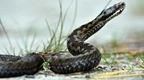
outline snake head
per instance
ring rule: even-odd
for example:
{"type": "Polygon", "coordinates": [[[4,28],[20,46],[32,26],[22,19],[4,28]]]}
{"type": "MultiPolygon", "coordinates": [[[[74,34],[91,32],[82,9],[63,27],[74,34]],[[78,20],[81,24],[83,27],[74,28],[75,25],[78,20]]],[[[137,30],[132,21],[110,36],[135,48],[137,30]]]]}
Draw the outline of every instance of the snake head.
{"type": "Polygon", "coordinates": [[[106,9],[105,9],[98,15],[97,20],[102,21],[106,21],[106,22],[110,20],[114,17],[118,15],[123,11],[125,7],[125,3],[124,2],[120,2],[116,4],[106,9]]]}

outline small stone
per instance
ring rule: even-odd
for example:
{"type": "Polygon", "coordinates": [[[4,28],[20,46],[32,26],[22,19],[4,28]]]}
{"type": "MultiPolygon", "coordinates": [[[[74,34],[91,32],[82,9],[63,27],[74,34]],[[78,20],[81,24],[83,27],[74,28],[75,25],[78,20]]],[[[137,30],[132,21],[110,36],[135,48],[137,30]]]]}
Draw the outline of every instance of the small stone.
{"type": "Polygon", "coordinates": [[[35,78],[35,76],[33,75],[25,75],[26,78],[35,78]]]}
{"type": "Polygon", "coordinates": [[[85,78],[90,78],[90,75],[86,75],[85,78]]]}

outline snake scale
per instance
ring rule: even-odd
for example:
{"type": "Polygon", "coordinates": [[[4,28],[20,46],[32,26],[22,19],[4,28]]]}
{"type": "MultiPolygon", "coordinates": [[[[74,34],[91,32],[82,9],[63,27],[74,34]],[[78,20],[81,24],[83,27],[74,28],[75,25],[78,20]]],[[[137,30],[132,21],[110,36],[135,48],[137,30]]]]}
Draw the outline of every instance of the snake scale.
{"type": "MultiPolygon", "coordinates": [[[[92,69],[98,65],[101,59],[101,54],[99,50],[97,48],[90,44],[85,42],[86,38],[87,39],[103,27],[105,24],[123,11],[125,7],[125,3],[124,2],[120,2],[108,8],[103,10],[96,18],[88,23],[83,25],[76,29],[68,36],[67,43],[67,47],[69,51],[73,56],[64,58],[60,57],[50,56],[51,58],[49,61],[49,69],[55,73],[64,74],[72,73],[77,72],[81,72],[88,71],[92,69]]],[[[10,55],[0,55],[0,76],[1,78],[6,77],[12,77],[24,75],[30,75],[34,74],[42,68],[42,65],[45,60],[47,60],[47,59],[44,55],[40,54],[32,53],[33,54],[29,54],[23,57],[10,55]]]]}

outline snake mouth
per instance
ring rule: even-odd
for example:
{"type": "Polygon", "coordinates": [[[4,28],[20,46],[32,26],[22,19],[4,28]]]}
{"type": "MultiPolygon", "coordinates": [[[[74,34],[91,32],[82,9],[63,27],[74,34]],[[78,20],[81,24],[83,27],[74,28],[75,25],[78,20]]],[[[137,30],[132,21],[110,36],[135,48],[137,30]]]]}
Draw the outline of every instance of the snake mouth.
{"type": "Polygon", "coordinates": [[[125,7],[125,3],[124,2],[120,2],[108,8],[103,10],[97,18],[101,21],[108,21],[112,19],[114,17],[118,15],[123,11],[125,7]]]}

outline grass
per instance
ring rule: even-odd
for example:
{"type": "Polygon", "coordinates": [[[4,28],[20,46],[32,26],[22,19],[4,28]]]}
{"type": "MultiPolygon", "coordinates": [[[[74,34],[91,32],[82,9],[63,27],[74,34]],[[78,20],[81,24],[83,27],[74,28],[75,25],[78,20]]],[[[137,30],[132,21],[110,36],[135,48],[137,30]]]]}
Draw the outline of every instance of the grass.
{"type": "Polygon", "coordinates": [[[143,56],[144,53],[141,53],[143,54],[139,56],[139,57],[142,62],[140,65],[140,68],[144,69],[144,54],[143,56]]]}
{"type": "Polygon", "coordinates": [[[113,66],[113,65],[117,64],[116,55],[115,55],[112,53],[104,53],[102,59],[103,59],[103,63],[109,65],[109,66],[113,66]]]}
{"type": "MultiPolygon", "coordinates": [[[[47,20],[44,21],[46,22],[48,31],[51,36],[50,40],[47,41],[48,45],[43,44],[44,48],[43,49],[44,52],[57,52],[65,50],[67,50],[65,43],[65,42],[67,38],[68,34],[66,35],[63,34],[64,30],[63,32],[65,21],[68,11],[70,8],[72,4],[70,4],[74,1],[73,0],[71,1],[68,7],[65,12],[66,13],[63,13],[62,0],[59,0],[60,13],[58,22],[55,30],[52,30],[50,25],[49,24],[47,20]]],[[[74,23],[75,23],[77,11],[77,2],[76,0],[76,5],[74,13],[74,17],[72,23],[72,27],[74,23]]],[[[44,70],[47,70],[49,65],[49,61],[46,61],[43,65],[44,70]]]]}
{"type": "MultiPolygon", "coordinates": [[[[13,47],[11,41],[7,32],[3,23],[1,19],[0,20],[0,24],[4,32],[8,42],[10,47],[9,49],[12,50],[13,53],[15,53],[15,49],[13,47]]],[[[9,54],[10,54],[9,50],[7,49],[9,48],[5,48],[5,51],[9,54]]]]}
{"type": "MultiPolygon", "coordinates": [[[[45,21],[47,25],[48,31],[51,36],[50,40],[46,42],[48,42],[48,45],[45,45],[44,43],[44,50],[42,51],[47,52],[52,51],[53,52],[57,52],[62,50],[66,50],[65,47],[66,49],[64,42],[65,44],[66,39],[68,35],[69,34],[65,35],[63,34],[64,30],[63,31],[64,27],[65,21],[67,14],[69,10],[72,5],[71,3],[74,1],[72,0],[71,1],[68,7],[65,12],[65,14],[63,11],[62,0],[59,0],[60,13],[58,22],[55,30],[52,30],[50,25],[49,24],[47,20],[45,20],[45,21]]],[[[74,13],[74,17],[72,23],[73,25],[75,23],[77,11],[77,7],[76,5],[74,13]]],[[[76,2],[77,4],[77,1],[76,2]]]]}
{"type": "MultiPolygon", "coordinates": [[[[72,25],[70,25],[71,29],[74,24],[76,19],[77,13],[77,1],[71,0],[69,4],[69,5],[65,11],[63,9],[63,4],[62,0],[59,0],[59,19],[56,26],[50,26],[48,21],[47,20],[46,18],[45,21],[45,22],[47,26],[48,32],[49,35],[50,33],[50,39],[47,39],[47,43],[44,42],[40,45],[43,45],[43,49],[39,52],[56,52],[64,50],[66,50],[65,42],[68,35],[68,33],[65,35],[63,34],[66,34],[62,32],[64,32],[64,27],[65,21],[67,17],[69,11],[73,4],[71,3],[74,3],[75,9],[74,7],[74,12],[73,16],[74,16],[72,21],[72,25]],[[52,27],[55,27],[55,29],[52,29],[52,27]]],[[[15,41],[18,47],[19,47],[19,51],[16,51],[15,52],[15,47],[12,45],[14,45],[11,41],[9,36],[6,30],[6,28],[3,24],[1,20],[0,19],[0,23],[5,34],[9,44],[10,48],[5,47],[4,51],[7,53],[15,55],[16,52],[23,54],[28,53],[34,52],[38,50],[37,49],[40,47],[36,47],[35,50],[35,51],[32,50],[33,47],[35,42],[36,42],[36,37],[37,37],[36,33],[34,33],[31,40],[29,42],[28,39],[30,37],[28,37],[30,33],[29,34],[29,29],[26,34],[26,37],[23,38],[22,41],[23,45],[20,45],[20,43],[16,41],[15,41]]],[[[71,31],[67,31],[69,32],[71,31]]]]}
{"type": "MultiPolygon", "coordinates": [[[[126,50],[125,52],[123,52],[124,50],[121,50],[121,49],[123,45],[122,43],[118,43],[120,42],[115,38],[117,37],[113,37],[113,39],[106,45],[108,45],[108,49],[111,49],[109,50],[106,49],[106,51],[104,47],[104,50],[102,51],[104,51],[102,55],[102,59],[101,63],[103,64],[111,67],[112,66],[116,66],[118,69],[125,69],[129,71],[136,71],[138,69],[142,70],[140,68],[144,69],[144,57],[143,52],[131,52],[133,51],[128,52],[127,53],[127,48],[126,50]],[[123,66],[118,66],[121,65],[123,66]],[[124,64],[124,68],[123,67],[124,64]]],[[[129,34],[131,37],[131,35],[134,36],[134,40],[137,39],[143,40],[142,39],[143,33],[139,32],[136,34],[137,33],[133,34],[129,34]],[[135,37],[136,35],[136,39],[135,37]]],[[[126,47],[125,45],[124,48],[126,48],[129,46],[126,47]]],[[[133,44],[135,44],[134,42],[133,44]]]]}

